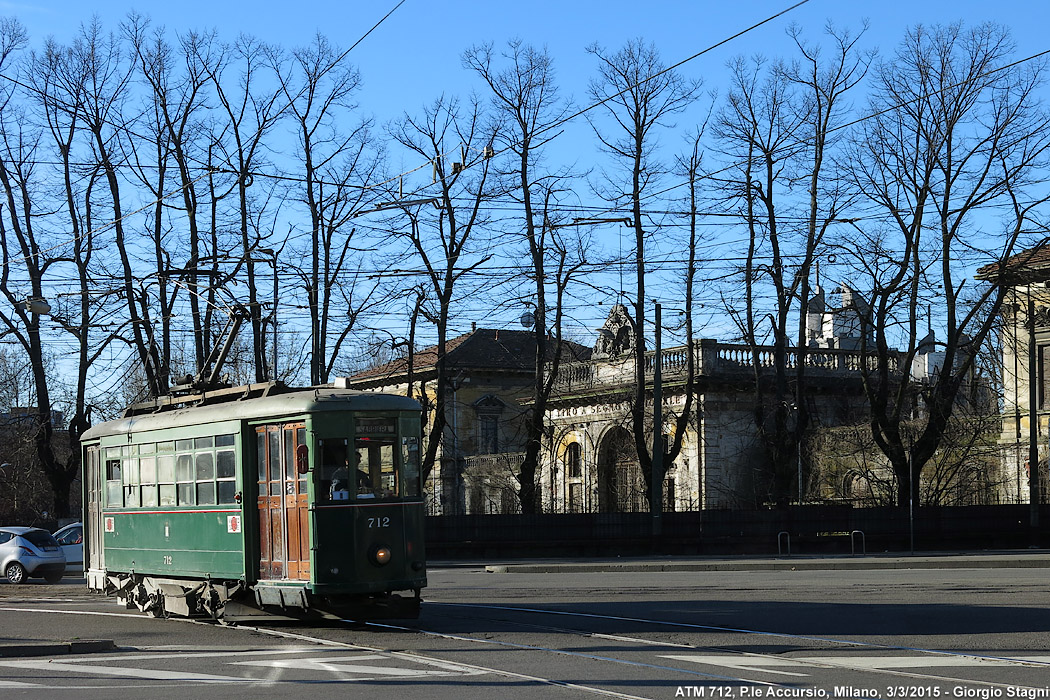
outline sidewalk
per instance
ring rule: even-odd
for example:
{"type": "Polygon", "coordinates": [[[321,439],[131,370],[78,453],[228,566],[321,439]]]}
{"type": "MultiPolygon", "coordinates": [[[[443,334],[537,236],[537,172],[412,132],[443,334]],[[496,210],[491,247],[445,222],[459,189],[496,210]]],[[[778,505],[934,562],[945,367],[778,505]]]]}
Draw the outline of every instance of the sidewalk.
{"type": "Polygon", "coordinates": [[[441,560],[428,562],[428,569],[455,568],[482,568],[491,573],[543,574],[605,572],[648,572],[820,570],[937,569],[986,568],[1050,568],[1050,550],[1005,550],[1001,551],[957,552],[888,553],[856,555],[710,556],[662,556],[610,558],[520,560],[493,562],[470,560],[441,560]]]}

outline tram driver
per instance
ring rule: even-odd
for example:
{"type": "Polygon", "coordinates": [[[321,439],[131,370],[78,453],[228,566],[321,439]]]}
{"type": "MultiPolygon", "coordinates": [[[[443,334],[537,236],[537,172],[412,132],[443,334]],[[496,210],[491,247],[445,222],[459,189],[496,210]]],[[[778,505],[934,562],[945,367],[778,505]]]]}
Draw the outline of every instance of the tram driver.
{"type": "MultiPolygon", "coordinates": [[[[330,489],[330,499],[334,501],[350,500],[349,482],[350,465],[348,459],[333,472],[330,489]]],[[[359,498],[374,498],[371,481],[367,472],[360,468],[360,452],[353,452],[352,457],[356,473],[356,491],[359,498]]]]}

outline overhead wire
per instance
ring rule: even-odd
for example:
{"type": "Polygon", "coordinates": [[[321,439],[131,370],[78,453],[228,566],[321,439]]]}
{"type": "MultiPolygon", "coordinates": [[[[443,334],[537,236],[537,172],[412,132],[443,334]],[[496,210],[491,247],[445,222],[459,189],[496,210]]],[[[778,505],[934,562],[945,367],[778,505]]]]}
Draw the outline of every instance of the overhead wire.
{"type": "MultiPolygon", "coordinates": [[[[137,209],[117,219],[109,220],[97,228],[81,233],[78,238],[84,238],[105,230],[122,222],[129,217],[162,203],[166,199],[179,193],[208,176],[217,173],[230,174],[242,176],[257,174],[252,172],[246,173],[214,167],[210,164],[200,163],[206,172],[168,193],[161,195],[137,209]]],[[[348,54],[404,4],[408,0],[399,0],[395,6],[391,9],[349,47],[319,73],[321,77],[340,63],[348,54]]],[[[62,100],[46,95],[40,90],[0,71],[0,78],[38,95],[49,98],[56,104],[68,109],[77,110],[76,106],[62,100]]],[[[104,117],[99,122],[158,147],[162,145],[150,137],[133,131],[127,126],[127,122],[117,123],[104,117]]],[[[74,237],[37,253],[47,253],[77,241],[78,237],[74,237]]],[[[306,92],[305,84],[289,102],[291,104],[306,92]]],[[[140,165],[120,163],[111,165],[118,167],[138,168],[140,165]]],[[[26,164],[41,164],[46,162],[29,160],[19,162],[26,164]]],[[[67,165],[64,161],[47,161],[46,164],[67,165]]],[[[83,167],[98,167],[99,163],[81,163],[83,167]]],[[[257,138],[260,132],[257,131],[253,138],[257,138]]],[[[76,165],[69,162],[70,167],[76,165]]]]}
{"type": "MultiPolygon", "coordinates": [[[[715,48],[724,44],[728,41],[741,35],[752,29],[776,18],[791,10],[808,2],[808,0],[803,0],[803,2],[799,2],[783,11],[761,22],[718,43],[709,47],[703,51],[699,52],[688,58],[681,61],[666,69],[663,72],[669,71],[681,66],[689,61],[694,59],[715,48]]],[[[587,108],[567,117],[557,124],[549,126],[548,129],[556,128],[570,119],[575,118],[603,103],[603,101],[590,106],[587,108]]],[[[684,182],[673,187],[653,193],[648,194],[646,197],[647,200],[651,198],[657,197],[684,185],[684,182]]],[[[704,212],[703,215],[708,216],[731,217],[738,217],[741,215],[722,212],[704,212]]],[[[147,209],[151,206],[153,206],[160,201],[159,199],[148,204],[127,215],[130,216],[147,209]]],[[[1026,59],[1022,59],[1011,65],[1023,63],[1024,61],[1031,60],[1047,53],[1046,51],[1026,59]]],[[[878,115],[868,115],[848,124],[852,125],[860,122],[866,119],[871,118],[878,115]]],[[[413,172],[429,165],[429,163],[426,163],[418,167],[404,172],[407,174],[413,172]]],[[[600,209],[595,208],[594,211],[612,212],[617,210],[613,208],[600,209]]],[[[385,17],[364,35],[366,36],[377,27],[387,18],[385,17]]],[[[404,0],[401,1],[386,15],[388,16],[402,4],[404,0]]],[[[261,176],[266,177],[269,176],[265,173],[254,171],[251,173],[261,176]]],[[[679,212],[664,211],[662,212],[650,212],[653,213],[664,213],[675,214],[679,212]]],[[[233,171],[229,171],[217,170],[220,172],[224,172],[232,174],[239,174],[233,171]]],[[[714,173],[706,173],[707,176],[721,172],[725,172],[724,171],[714,171],[714,173]]],[[[846,128],[847,124],[837,127],[836,129],[846,128]]],[[[115,225],[116,221],[108,223],[109,226],[115,225]]],[[[351,50],[349,49],[341,55],[344,56],[351,50]]],[[[389,182],[397,177],[389,179],[383,182],[389,182]]],[[[355,46],[362,40],[359,40],[353,45],[355,46]]],[[[202,177],[212,173],[206,172],[202,177]]],[[[805,143],[801,139],[798,144],[805,143]]],[[[659,74],[647,78],[651,79],[659,74]]],[[[885,110],[881,113],[884,113],[891,110],[885,110]]],[[[105,226],[99,230],[105,230],[105,226]]],[[[734,166],[727,166],[727,169],[734,166]]],[[[176,190],[174,194],[181,190],[176,190]]],[[[1002,70],[1002,68],[998,68],[997,70],[1002,70]]],[[[612,99],[614,96],[606,99],[612,99]]]]}
{"type": "MultiPolygon", "coordinates": [[[[674,70],[699,57],[737,38],[806,4],[809,0],[801,1],[653,74],[613,95],[591,104],[540,129],[537,133],[542,134],[562,126],[572,120],[642,84],[674,70]]],[[[209,172],[236,175],[247,174],[256,177],[271,178],[304,183],[305,177],[281,175],[252,169],[246,173],[202,164],[209,172]]],[[[406,1],[401,0],[321,73],[329,71],[377,28],[406,1]]],[[[838,131],[903,107],[910,103],[890,107],[829,129],[829,133],[838,131]]],[[[372,189],[396,180],[431,165],[432,160],[379,182],[361,186],[362,189],[372,189]]],[[[987,71],[981,77],[1027,62],[1048,54],[1048,50],[987,71]]],[[[643,200],[651,200],[688,184],[682,182],[644,196],[643,200]]],[[[717,170],[704,173],[703,177],[708,178],[727,171],[738,165],[734,163],[717,170]]],[[[590,210],[600,213],[615,213],[619,207],[595,207],[590,210]]],[[[812,141],[812,137],[797,139],[790,147],[804,146],[812,141]]],[[[733,213],[703,212],[703,216],[716,216],[735,217],[733,213]]],[[[1,73],[0,78],[4,78],[29,89],[35,89],[1,73]]],[[[415,196],[425,191],[428,187],[422,187],[405,196],[415,196]]],[[[110,125],[132,133],[126,125],[117,125],[110,121],[110,125]]],[[[161,200],[157,200],[146,205],[133,213],[147,209],[161,200]]],[[[963,83],[944,87],[934,95],[953,88],[963,83]]],[[[515,146],[511,145],[495,153],[499,155],[515,146]]],[[[314,180],[319,184],[334,184],[319,180],[314,180]]],[[[149,138],[139,134],[138,137],[150,142],[149,138]]],[[[305,88],[301,88],[299,94],[291,99],[297,99],[305,88]]],[[[678,212],[646,212],[674,214],[678,212]]],[[[444,154],[451,153],[454,148],[444,154]]]]}

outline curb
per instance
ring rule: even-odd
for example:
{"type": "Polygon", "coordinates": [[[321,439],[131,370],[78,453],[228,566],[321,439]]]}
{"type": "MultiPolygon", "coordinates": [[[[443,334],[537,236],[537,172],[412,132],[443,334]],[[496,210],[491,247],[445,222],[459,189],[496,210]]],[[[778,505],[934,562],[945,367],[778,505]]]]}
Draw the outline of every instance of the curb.
{"type": "Polygon", "coordinates": [[[55,656],[104,652],[113,651],[117,649],[113,640],[76,640],[67,642],[31,642],[8,644],[0,644],[0,658],[55,656]]]}
{"type": "Polygon", "coordinates": [[[694,561],[674,562],[660,561],[638,562],[590,562],[501,564],[484,566],[485,572],[499,574],[559,574],[637,572],[702,572],[725,571],[882,570],[933,569],[1048,568],[1050,568],[1050,558],[1037,556],[1028,558],[989,557],[945,558],[939,557],[870,559],[792,559],[729,561],[694,561]]]}

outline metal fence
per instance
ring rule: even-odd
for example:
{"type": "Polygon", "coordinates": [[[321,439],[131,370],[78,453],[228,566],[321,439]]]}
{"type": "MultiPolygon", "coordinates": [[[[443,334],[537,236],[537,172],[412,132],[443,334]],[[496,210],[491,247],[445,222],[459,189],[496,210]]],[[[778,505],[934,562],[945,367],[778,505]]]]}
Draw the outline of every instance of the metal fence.
{"type": "Polygon", "coordinates": [[[907,509],[807,506],[765,510],[718,510],[663,513],[659,536],[654,536],[653,517],[647,513],[575,513],[527,515],[468,515],[427,517],[427,545],[430,558],[465,556],[575,556],[662,553],[677,554],[747,554],[766,555],[908,551],[913,547],[920,551],[1027,548],[1033,545],[1050,545],[1050,506],[1041,507],[1037,529],[1030,526],[1031,509],[1028,505],[922,507],[911,516],[907,509]]]}

